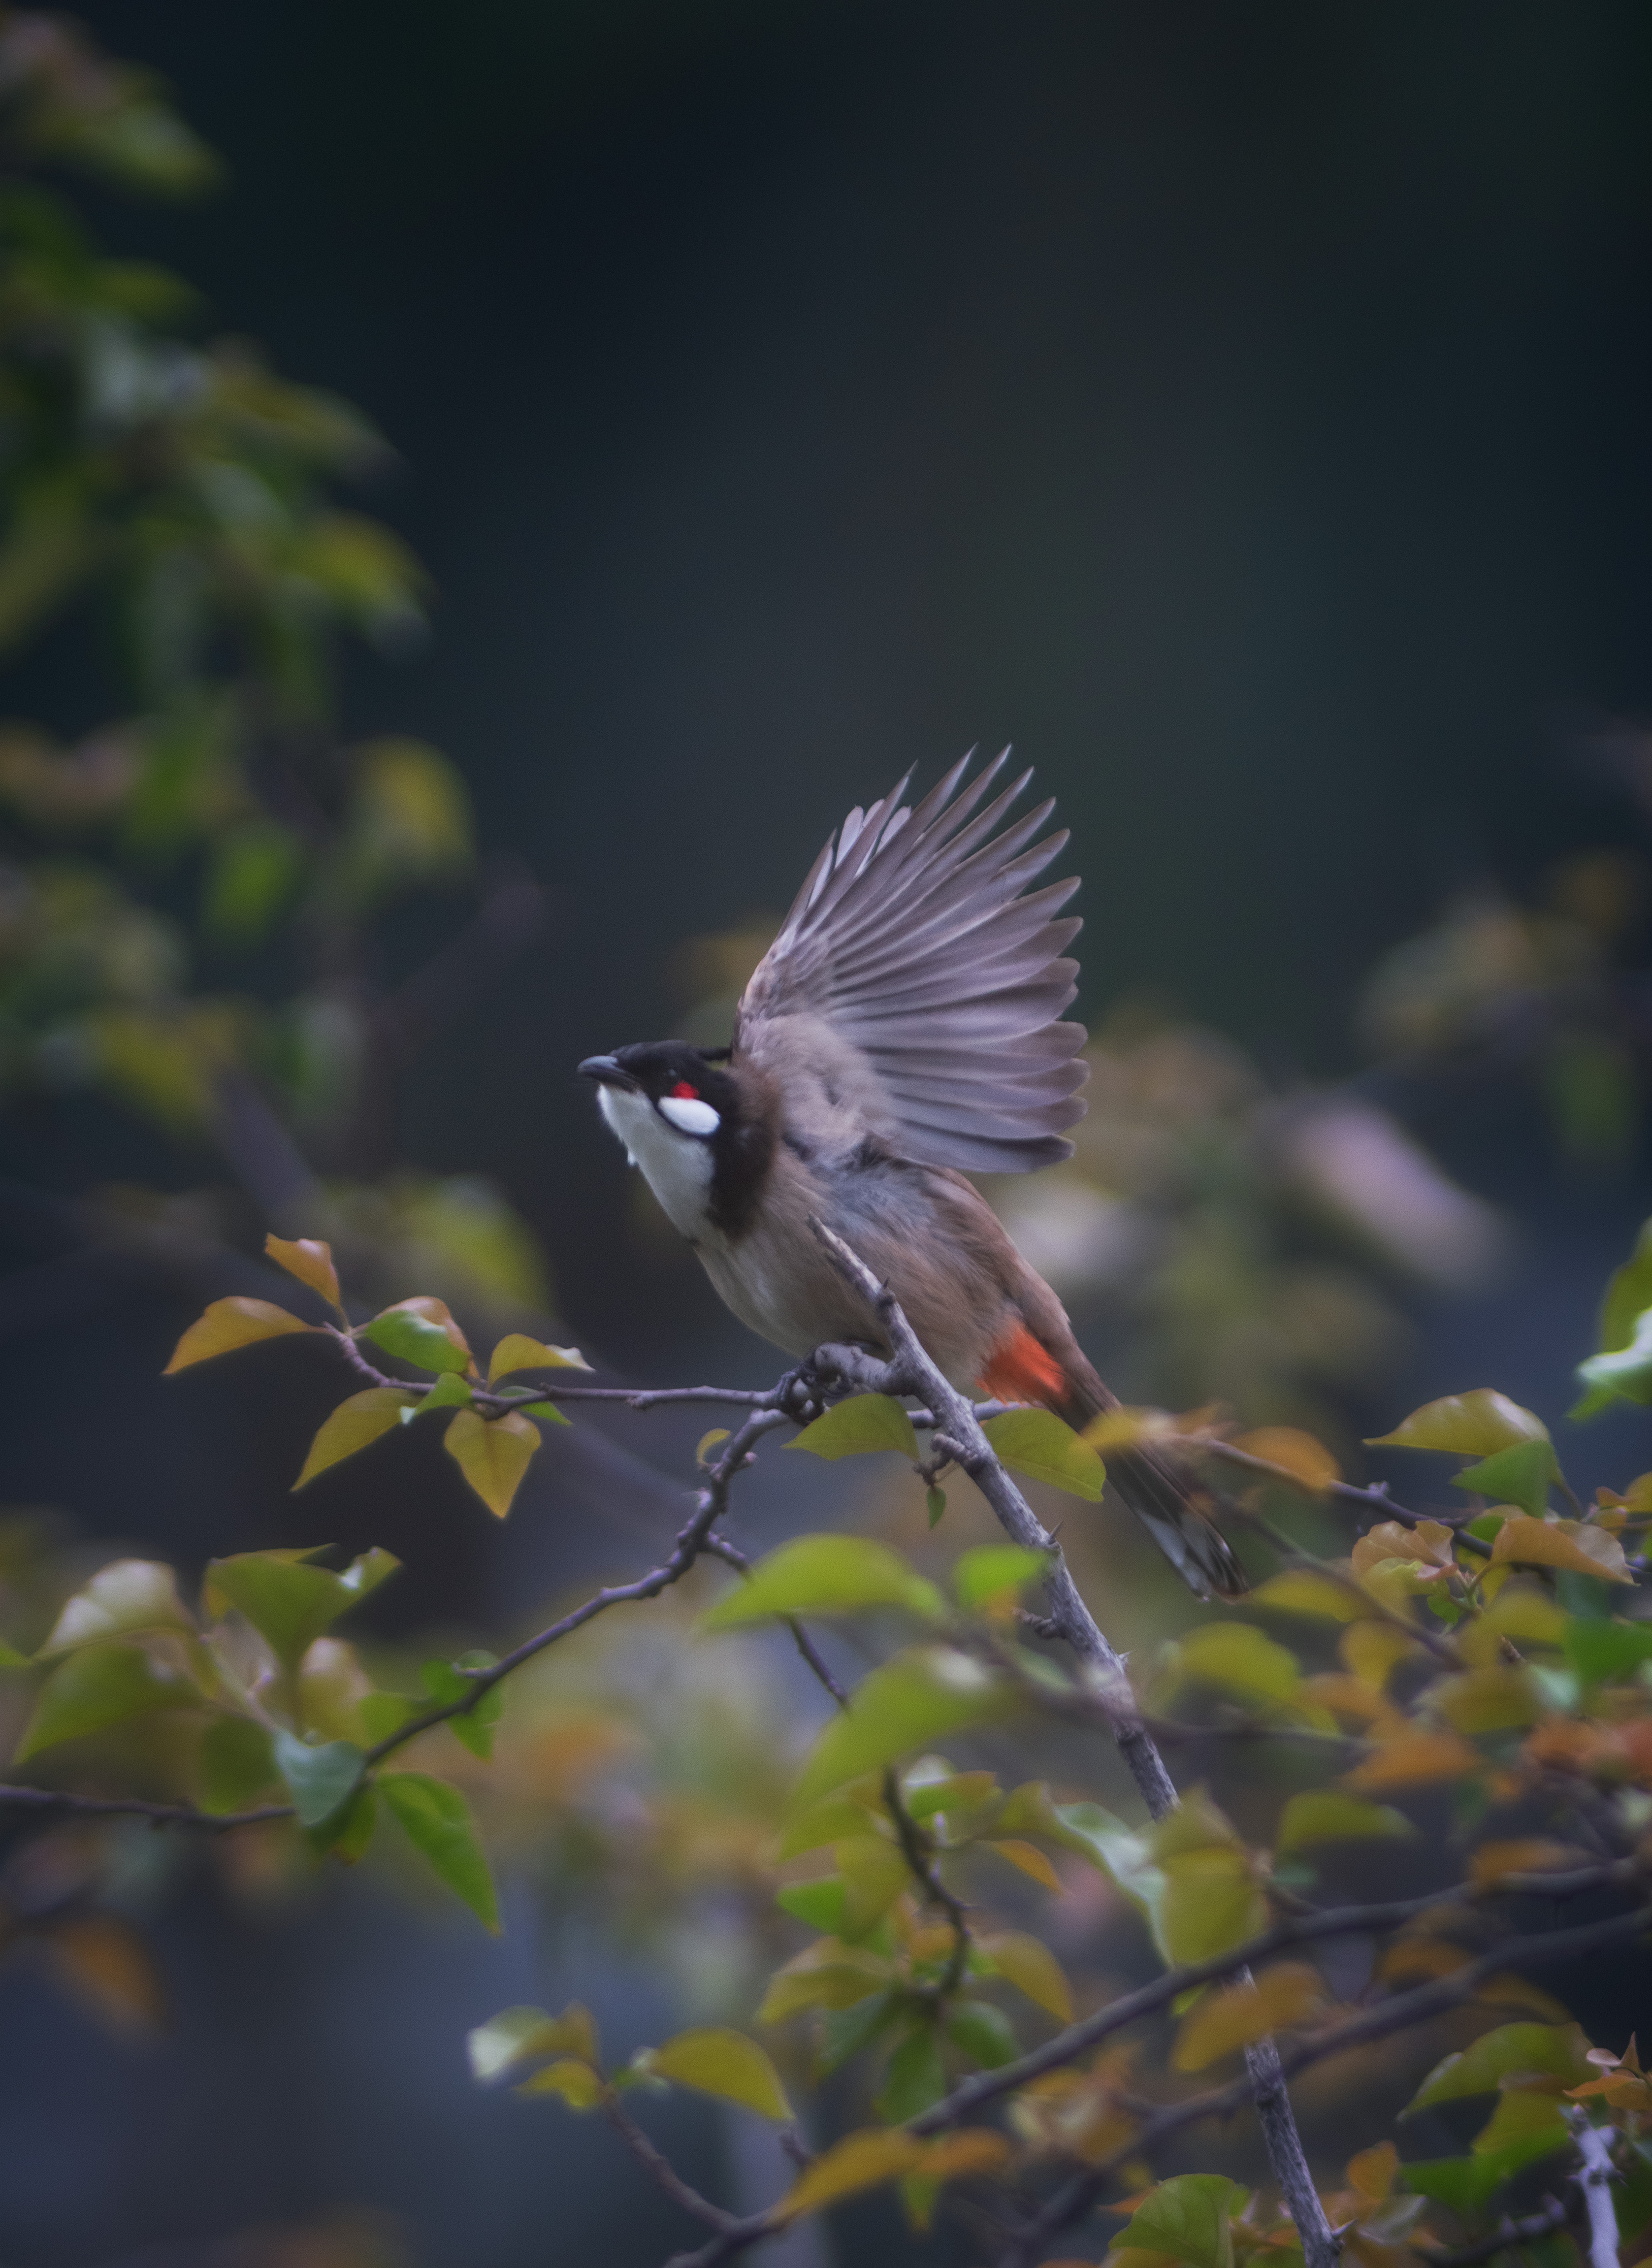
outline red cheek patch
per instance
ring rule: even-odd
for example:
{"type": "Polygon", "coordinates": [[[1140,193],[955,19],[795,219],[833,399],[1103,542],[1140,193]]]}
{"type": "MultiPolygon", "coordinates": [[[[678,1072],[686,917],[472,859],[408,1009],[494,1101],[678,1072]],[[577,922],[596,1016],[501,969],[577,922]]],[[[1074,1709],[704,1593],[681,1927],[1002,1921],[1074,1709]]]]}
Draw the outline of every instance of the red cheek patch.
{"type": "Polygon", "coordinates": [[[697,1101],[700,1099],[699,1091],[691,1084],[685,1080],[681,1080],[669,1090],[671,1099],[697,1101]]]}

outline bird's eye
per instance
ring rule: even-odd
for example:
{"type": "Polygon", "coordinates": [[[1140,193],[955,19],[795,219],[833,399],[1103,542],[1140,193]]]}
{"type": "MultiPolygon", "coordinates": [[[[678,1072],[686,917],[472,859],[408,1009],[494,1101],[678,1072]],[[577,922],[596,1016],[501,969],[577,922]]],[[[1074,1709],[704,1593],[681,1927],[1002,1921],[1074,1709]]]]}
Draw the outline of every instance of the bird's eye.
{"type": "Polygon", "coordinates": [[[668,1092],[671,1098],[688,1101],[697,1101],[700,1099],[698,1089],[685,1079],[678,1081],[668,1092]]]}

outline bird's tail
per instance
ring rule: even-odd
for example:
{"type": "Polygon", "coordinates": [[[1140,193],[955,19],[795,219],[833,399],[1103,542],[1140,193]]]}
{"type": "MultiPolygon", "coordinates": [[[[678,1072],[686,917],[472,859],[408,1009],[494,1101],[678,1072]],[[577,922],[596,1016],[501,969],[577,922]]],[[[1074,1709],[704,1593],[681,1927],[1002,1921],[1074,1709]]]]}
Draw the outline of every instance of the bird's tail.
{"type": "MultiPolygon", "coordinates": [[[[1144,1525],[1184,1580],[1200,1599],[1239,1597],[1249,1588],[1247,1578],[1213,1519],[1219,1500],[1213,1492],[1180,1475],[1169,1462],[1146,1447],[1110,1451],[1106,1460],[1108,1482],[1144,1525]]],[[[1059,1359],[1023,1326],[995,1351],[980,1387],[999,1399],[1045,1405],[1079,1432],[1119,1403],[1074,1346],[1059,1359]]]]}

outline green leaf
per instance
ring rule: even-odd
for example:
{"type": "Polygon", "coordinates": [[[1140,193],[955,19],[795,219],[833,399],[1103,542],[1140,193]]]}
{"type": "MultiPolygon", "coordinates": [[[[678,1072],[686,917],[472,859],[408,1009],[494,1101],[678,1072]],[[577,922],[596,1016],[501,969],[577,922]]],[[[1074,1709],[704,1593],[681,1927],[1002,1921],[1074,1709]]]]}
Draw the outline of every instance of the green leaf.
{"type": "Polygon", "coordinates": [[[295,1669],[313,1640],[350,1609],[361,1602],[399,1568],[400,1562],[391,1554],[376,1548],[358,1557],[342,1574],[308,1565],[295,1555],[283,1550],[241,1554],[208,1563],[204,1592],[210,1612],[222,1612],[225,1604],[233,1607],[265,1638],[284,1668],[295,1669]]]}
{"type": "Polygon", "coordinates": [[[1547,1428],[1535,1414],[1493,1389],[1475,1389],[1459,1395],[1445,1396],[1412,1411],[1393,1432],[1368,1439],[1367,1446],[1393,1446],[1442,1451],[1486,1459],[1515,1443],[1548,1440],[1547,1428]]]}
{"type": "Polygon", "coordinates": [[[364,1752],[353,1742],[339,1740],[313,1747],[282,1728],[272,1736],[277,1764],[290,1793],[299,1821],[306,1828],[320,1827],[347,1802],[360,1783],[365,1760],[364,1752]]]}
{"type": "Polygon", "coordinates": [[[855,1691],[848,1708],[828,1724],[804,1768],[789,1808],[796,1813],[846,1783],[963,1727],[1001,1719],[1016,1705],[1016,1692],[1005,1677],[956,1649],[937,1646],[908,1650],[874,1671],[855,1691]]]}
{"type": "Polygon", "coordinates": [[[886,1606],[902,1607],[930,1621],[943,1616],[947,1609],[940,1593],[895,1550],[870,1540],[838,1535],[805,1535],[780,1547],[756,1564],[749,1580],[704,1616],[703,1627],[719,1630],[772,1616],[842,1612],[886,1606]]]}
{"type": "Polygon", "coordinates": [[[938,1487],[931,1485],[926,1491],[926,1506],[928,1525],[931,1530],[936,1527],[945,1513],[947,1507],[947,1499],[944,1491],[938,1487]]]}
{"type": "Polygon", "coordinates": [[[800,1432],[786,1447],[804,1450],[829,1460],[892,1449],[917,1463],[921,1454],[910,1418],[901,1403],[888,1395],[861,1395],[842,1400],[800,1432]]]}
{"type": "Polygon", "coordinates": [[[1417,1831],[1404,1814],[1390,1807],[1378,1805],[1336,1790],[1306,1792],[1291,1798],[1286,1806],[1275,1847],[1281,1852],[1324,1841],[1411,1837],[1417,1831]]]}
{"type": "Polygon", "coordinates": [[[463,1373],[470,1366],[469,1351],[455,1344],[444,1325],[403,1304],[387,1309],[363,1328],[363,1335],[389,1355],[426,1370],[445,1373],[463,1373]]]}
{"type": "Polygon", "coordinates": [[[999,2009],[987,2002],[962,1999],[953,2003],[947,2013],[946,2029],[952,2043],[981,2069],[998,2069],[1015,2060],[1021,2052],[1021,2044],[1007,2018],[999,2009]]]}
{"type": "Polygon", "coordinates": [[[310,1333],[317,1328],[273,1304],[255,1299],[238,1296],[214,1301],[181,1338],[164,1373],[172,1375],[185,1367],[261,1341],[291,1334],[310,1333]]]}
{"type": "Polygon", "coordinates": [[[1267,1701],[1290,1702],[1301,1686],[1301,1670],[1295,1656],[1254,1625],[1228,1622],[1197,1627],[1178,1643],[1173,1658],[1176,1673],[1182,1677],[1193,1676],[1248,1697],[1267,1701]]]}
{"type": "Polygon", "coordinates": [[[165,1564],[125,1558],[104,1566],[63,1606],[49,1636],[38,1652],[41,1659],[87,1644],[146,1631],[169,1629],[195,1635],[195,1625],[178,1595],[173,1571],[165,1564]]]}
{"type": "Polygon", "coordinates": [[[1577,2086],[1596,2074],[1586,2060],[1587,2041],[1577,2026],[1522,2022],[1501,2026],[1482,2036],[1465,2051],[1448,2056],[1434,2068],[1405,2108],[1405,2117],[1443,2101],[1492,2092],[1519,2073],[1543,2073],[1577,2086]]]}
{"type": "Polygon", "coordinates": [[[1230,2220],[1247,2194],[1241,2185],[1221,2176],[1184,2174],[1160,2183],[1136,2210],[1127,2226],[1112,2238],[1112,2249],[1152,2251],[1197,2268],[1235,2268],[1230,2220]]]}
{"type": "MultiPolygon", "coordinates": [[[[491,1758],[494,1734],[503,1712],[505,1697],[503,1681],[487,1689],[471,1708],[446,1719],[448,1728],[470,1752],[485,1761],[491,1758]]],[[[421,1681],[431,1699],[442,1705],[458,1701],[475,1691],[475,1679],[462,1674],[466,1671],[490,1668],[496,1665],[497,1657],[480,1650],[465,1653],[455,1664],[436,1660],[427,1660],[421,1668],[421,1681]]]]}
{"type": "Polygon", "coordinates": [[[841,1878],[835,1874],[784,1886],[776,1895],[776,1903],[784,1911],[825,1935],[841,1937],[847,1888],[841,1878]]]}
{"type": "Polygon", "coordinates": [[[1105,1467],[1095,1450],[1051,1411],[1025,1407],[985,1420],[982,1429],[999,1462],[1007,1468],[1088,1500],[1100,1500],[1105,1487],[1105,1467]]]}
{"type": "Polygon", "coordinates": [[[374,1785],[369,1780],[359,1786],[350,1798],[317,1827],[306,1830],[308,1841],[319,1855],[330,1855],[344,1865],[356,1865],[369,1849],[377,1822],[377,1800],[374,1785]]]}
{"type": "Polygon", "coordinates": [[[917,2017],[912,2029],[890,2056],[881,2090],[874,2106],[880,2117],[895,2126],[930,2108],[946,2095],[947,2084],[939,2031],[932,2018],[917,2017]]]}
{"type": "Polygon", "coordinates": [[[1628,1346],[1637,1335],[1637,1324],[1652,1305],[1652,1219],[1641,1226],[1631,1256],[1609,1278],[1599,1318],[1597,1342],[1598,1351],[1610,1353],[1628,1346]]]}
{"type": "Polygon", "coordinates": [[[449,1425],[443,1447],[454,1458],[469,1485],[498,1519],[505,1516],[542,1439],[527,1418],[516,1410],[497,1419],[484,1420],[475,1410],[459,1411],[449,1425]]]}
{"type": "Polygon", "coordinates": [[[466,1380],[455,1372],[449,1371],[442,1374],[417,1403],[417,1414],[447,1408],[469,1408],[472,1403],[472,1390],[466,1380]]]}
{"type": "Polygon", "coordinates": [[[1464,2213],[1476,2213],[1507,2180],[1521,2169],[1525,2161],[1515,2152],[1508,2161],[1488,2156],[1453,2158],[1406,2163],[1400,2168],[1398,2176],[1407,2189],[1464,2213]]]}
{"type": "Polygon", "coordinates": [[[1567,1663],[1586,1686],[1607,1683],[1632,1673],[1641,1662],[1652,1658],[1652,1623],[1630,1624],[1604,1620],[1568,1618],[1562,1640],[1567,1663]]]}
{"type": "Polygon", "coordinates": [[[418,1773],[382,1773],[378,1780],[379,1790],[409,1837],[440,1879],[467,1904],[492,1934],[499,1932],[497,1900],[490,1872],[476,1838],[469,1810],[462,1793],[451,1785],[418,1773]]]}
{"type": "Polygon", "coordinates": [[[978,1546],[963,1553],[953,1571],[954,1587],[960,1604],[967,1612],[974,1612],[990,1601],[1016,1593],[1022,1586],[1043,1577],[1049,1568],[1046,1556],[1038,1551],[1012,1545],[978,1546]]]}
{"type": "Polygon", "coordinates": [[[521,1404],[517,1414],[564,1425],[572,1425],[572,1420],[555,1403],[542,1399],[521,1404]]]}
{"type": "Polygon", "coordinates": [[[1586,1389],[1584,1403],[1571,1415],[1591,1414],[1609,1398],[1623,1399],[1642,1406],[1652,1403],[1652,1308],[1638,1317],[1633,1338],[1619,1350],[1598,1353],[1576,1366],[1575,1375],[1586,1389]]]}
{"type": "Polygon", "coordinates": [[[687,2030],[635,2060],[653,2076],[736,2103],[775,2122],[787,2122],[793,2115],[773,2062],[758,2044],[734,2030],[717,2026],[687,2030]]]}
{"type": "Polygon", "coordinates": [[[1515,1443],[1452,1476],[1450,1484],[1462,1490],[1514,1505],[1533,1517],[1541,1518],[1546,1508],[1550,1485],[1560,1475],[1552,1444],[1544,1440],[1515,1443]]]}
{"type": "Polygon", "coordinates": [[[1564,2116],[1562,2104],[1552,2095],[1512,2088],[1501,2093],[1494,2113],[1471,2146],[1472,2154],[1502,2164],[1525,2165],[1569,2146],[1572,2138],[1564,2116]]]}
{"type": "Polygon", "coordinates": [[[237,1812],[253,1806],[279,1778],[269,1729],[254,1719],[238,1715],[224,1715],[214,1719],[204,1730],[199,1753],[199,1799],[202,1808],[216,1815],[237,1812]]]}
{"type": "Polygon", "coordinates": [[[855,2006],[824,2009],[819,2012],[819,2043],[815,2060],[815,2074],[820,2079],[830,2075],[867,2045],[889,2025],[903,2005],[899,1995],[884,1990],[860,1999],[855,2006]]]}
{"type": "Polygon", "coordinates": [[[96,1732],[156,1709],[199,1706],[203,1697],[181,1671],[154,1659],[138,1644],[117,1642],[77,1648],[57,1665],[40,1689],[13,1761],[20,1763],[63,1741],[96,1732]]]}
{"type": "Polygon", "coordinates": [[[313,1437],[304,1465],[292,1488],[301,1489],[325,1469],[361,1451],[412,1416],[418,1403],[412,1392],[395,1388],[370,1388],[347,1398],[332,1413],[313,1437]]]}

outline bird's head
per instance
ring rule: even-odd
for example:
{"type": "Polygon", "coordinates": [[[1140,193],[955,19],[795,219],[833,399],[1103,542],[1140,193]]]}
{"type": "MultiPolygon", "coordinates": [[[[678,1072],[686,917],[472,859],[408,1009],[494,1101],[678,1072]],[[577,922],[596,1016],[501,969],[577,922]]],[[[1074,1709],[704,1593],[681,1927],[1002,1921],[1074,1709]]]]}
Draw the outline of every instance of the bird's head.
{"type": "Polygon", "coordinates": [[[680,1140],[710,1144],[738,1110],[734,1082],[719,1063],[719,1050],[708,1053],[678,1041],[638,1043],[582,1061],[579,1072],[597,1081],[602,1116],[623,1140],[639,1128],[652,1123],[680,1140]]]}

